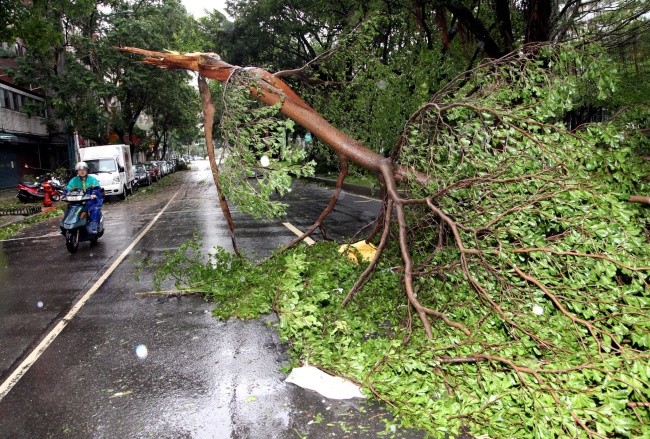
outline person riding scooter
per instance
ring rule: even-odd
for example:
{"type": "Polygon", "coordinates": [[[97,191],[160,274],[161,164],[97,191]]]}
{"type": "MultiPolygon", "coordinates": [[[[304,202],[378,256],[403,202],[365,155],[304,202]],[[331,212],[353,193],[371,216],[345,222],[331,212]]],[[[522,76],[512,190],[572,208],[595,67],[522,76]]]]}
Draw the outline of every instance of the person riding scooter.
{"type": "Polygon", "coordinates": [[[98,230],[99,222],[101,218],[101,207],[103,204],[103,192],[97,179],[93,176],[88,174],[89,168],[86,162],[81,161],[74,166],[78,175],[71,179],[66,188],[67,191],[78,190],[82,190],[85,194],[89,194],[91,199],[86,203],[90,222],[88,226],[88,232],[92,234],[97,234],[98,230]]]}

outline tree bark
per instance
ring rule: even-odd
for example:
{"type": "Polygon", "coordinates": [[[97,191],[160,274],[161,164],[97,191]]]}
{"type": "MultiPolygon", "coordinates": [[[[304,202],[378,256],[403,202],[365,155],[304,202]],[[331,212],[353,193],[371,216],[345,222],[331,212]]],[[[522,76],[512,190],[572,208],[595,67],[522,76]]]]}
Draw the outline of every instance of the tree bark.
{"type": "Polygon", "coordinates": [[[496,0],[494,5],[497,22],[498,27],[505,46],[504,48],[507,53],[513,50],[514,43],[514,39],[512,31],[512,25],[510,13],[510,4],[509,0],[496,0]]]}
{"type": "Polygon", "coordinates": [[[235,226],[225,197],[223,194],[219,180],[219,174],[218,167],[216,160],[212,135],[212,128],[215,110],[212,100],[208,84],[203,76],[199,76],[198,80],[198,84],[202,102],[204,115],[204,125],[206,145],[213,178],[215,184],[220,205],[223,213],[226,218],[228,225],[234,252],[239,255],[238,249],[235,236],[235,226]]]}
{"type": "Polygon", "coordinates": [[[635,195],[630,197],[628,201],[633,202],[641,203],[650,204],[650,196],[645,196],[635,195]]]}
{"type": "Polygon", "coordinates": [[[482,44],[482,48],[489,57],[494,58],[499,58],[505,54],[490,35],[488,30],[481,21],[476,18],[468,8],[463,5],[458,1],[455,0],[445,4],[445,6],[482,44]]]}
{"type": "Polygon", "coordinates": [[[551,16],[552,11],[551,6],[553,2],[546,0],[528,0],[527,9],[527,25],[525,39],[525,43],[542,42],[547,42],[550,38],[551,16]]]}

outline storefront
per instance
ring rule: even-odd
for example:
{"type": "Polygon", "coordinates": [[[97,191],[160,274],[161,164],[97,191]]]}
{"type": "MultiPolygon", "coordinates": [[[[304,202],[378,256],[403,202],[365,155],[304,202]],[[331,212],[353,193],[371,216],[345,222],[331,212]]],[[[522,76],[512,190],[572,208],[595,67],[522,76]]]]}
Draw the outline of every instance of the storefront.
{"type": "Polygon", "coordinates": [[[55,170],[62,167],[69,169],[71,165],[68,143],[63,136],[55,136],[40,138],[34,136],[16,135],[0,133],[0,189],[15,187],[18,182],[24,180],[32,180],[38,176],[55,170]]]}

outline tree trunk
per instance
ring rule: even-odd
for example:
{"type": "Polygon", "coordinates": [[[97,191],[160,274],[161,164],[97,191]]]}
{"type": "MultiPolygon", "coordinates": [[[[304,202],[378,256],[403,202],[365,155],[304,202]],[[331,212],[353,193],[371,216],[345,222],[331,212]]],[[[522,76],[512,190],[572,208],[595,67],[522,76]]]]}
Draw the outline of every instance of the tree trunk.
{"type": "Polygon", "coordinates": [[[526,30],[525,43],[540,42],[547,42],[550,38],[551,15],[552,11],[551,8],[552,2],[545,0],[528,0],[527,7],[527,26],[526,30]]]}

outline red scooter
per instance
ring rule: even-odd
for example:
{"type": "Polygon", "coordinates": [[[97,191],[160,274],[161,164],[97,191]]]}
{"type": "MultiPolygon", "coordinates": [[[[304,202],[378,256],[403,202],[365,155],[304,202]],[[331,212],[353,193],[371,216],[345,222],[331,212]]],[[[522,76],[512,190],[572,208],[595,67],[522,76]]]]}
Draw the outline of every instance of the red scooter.
{"type": "MultiPolygon", "coordinates": [[[[42,203],[45,196],[45,192],[43,188],[43,184],[37,179],[36,183],[28,182],[18,182],[18,191],[17,198],[24,203],[42,203]]],[[[53,191],[50,196],[53,201],[59,201],[65,189],[65,187],[55,178],[54,178],[44,180],[49,183],[53,191]]]]}

